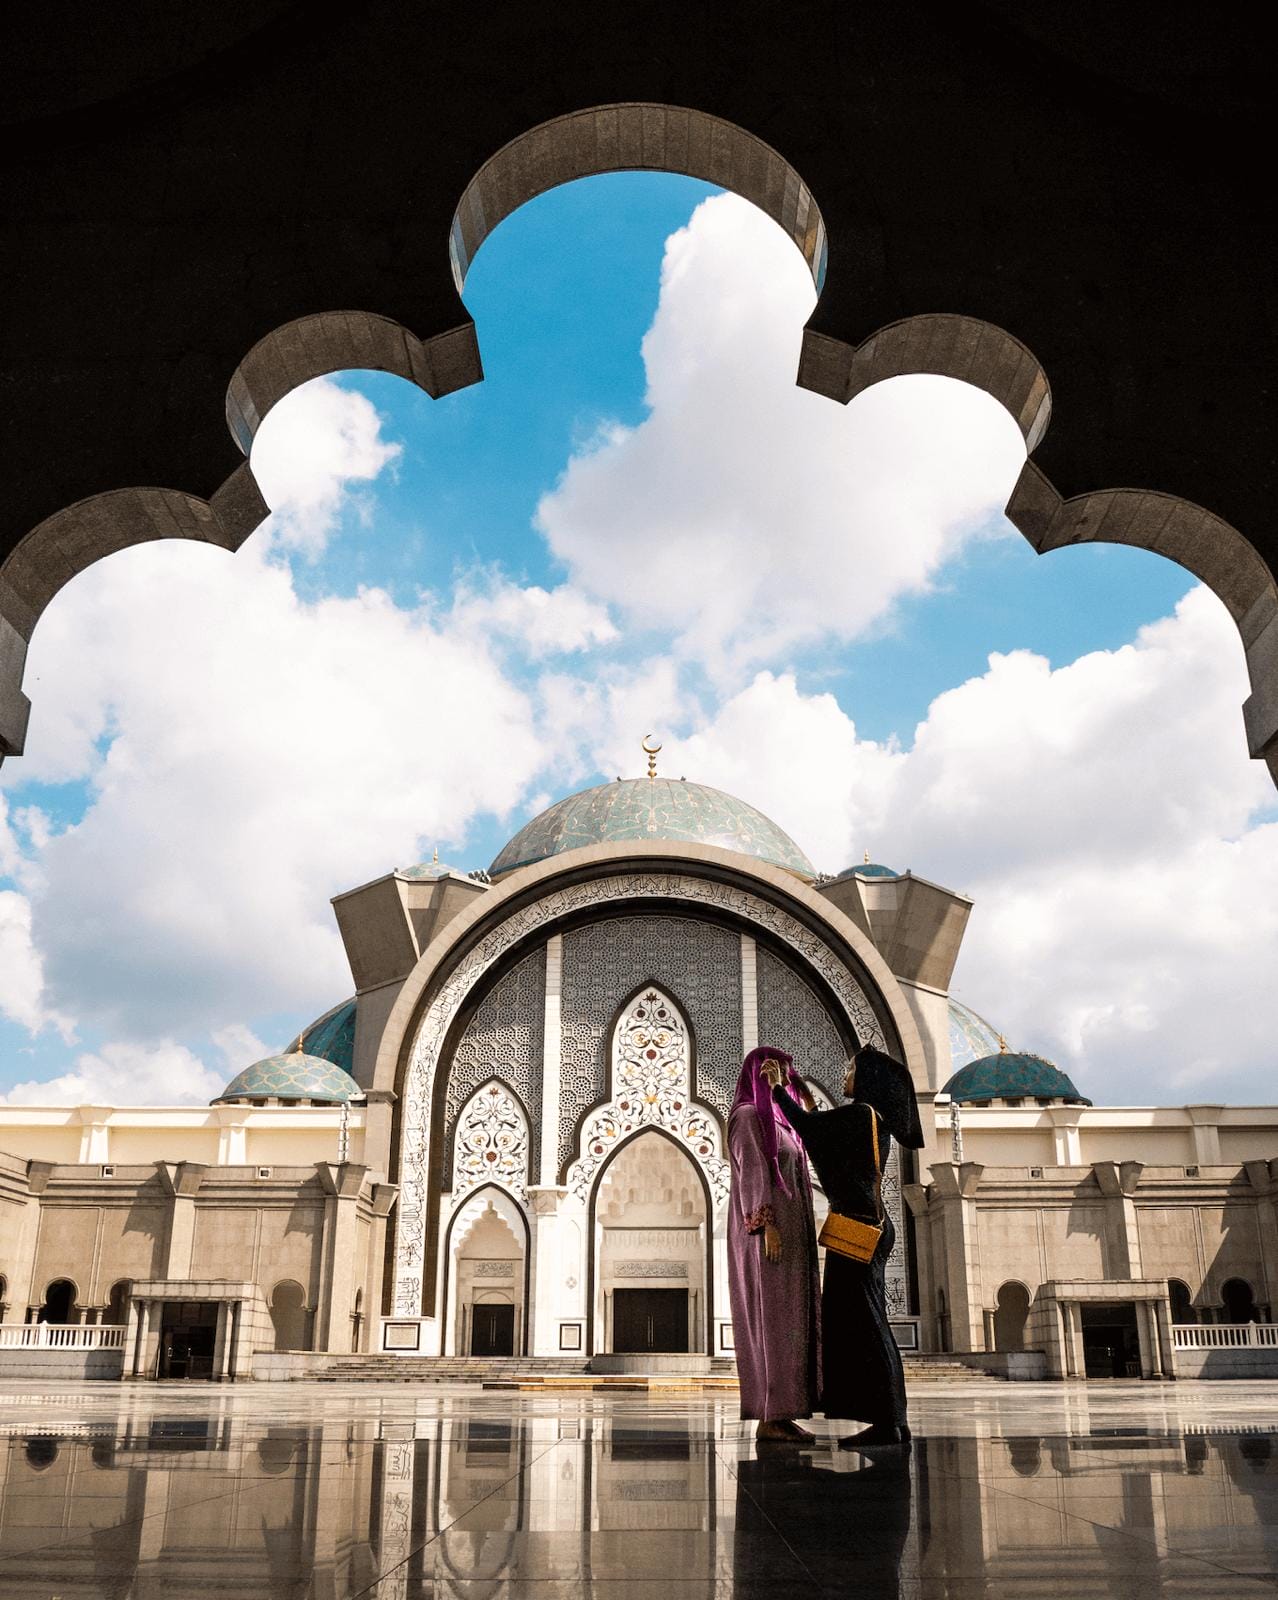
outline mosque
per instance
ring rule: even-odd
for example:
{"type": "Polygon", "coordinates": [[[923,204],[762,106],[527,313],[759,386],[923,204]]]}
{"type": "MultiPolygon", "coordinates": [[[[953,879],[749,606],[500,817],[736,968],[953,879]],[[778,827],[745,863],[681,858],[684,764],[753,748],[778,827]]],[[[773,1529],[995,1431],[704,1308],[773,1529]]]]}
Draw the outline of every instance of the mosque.
{"type": "Polygon", "coordinates": [[[278,1379],[375,1361],[411,1372],[421,1357],[514,1357],[604,1370],[729,1368],[734,1350],[726,1278],[726,1120],[742,1055],[762,1041],[790,1049],[819,1103],[834,1102],[850,1051],[870,1041],[907,1063],[919,1091],[927,1145],[893,1153],[883,1189],[900,1241],[887,1278],[896,1337],[904,1350],[953,1355],[1011,1378],[1278,1374],[1271,1310],[1278,1287],[1278,1107],[1100,1107],[1048,1060],[1015,1050],[948,991],[973,902],[925,877],[868,861],[826,876],[784,831],[748,803],[700,783],[660,776],[650,750],[648,775],[595,786],[556,802],[518,831],[484,872],[434,862],[395,870],[333,899],[355,992],[302,1031],[285,1052],[245,1067],[210,1107],[0,1107],[0,1373],[278,1379]]]}

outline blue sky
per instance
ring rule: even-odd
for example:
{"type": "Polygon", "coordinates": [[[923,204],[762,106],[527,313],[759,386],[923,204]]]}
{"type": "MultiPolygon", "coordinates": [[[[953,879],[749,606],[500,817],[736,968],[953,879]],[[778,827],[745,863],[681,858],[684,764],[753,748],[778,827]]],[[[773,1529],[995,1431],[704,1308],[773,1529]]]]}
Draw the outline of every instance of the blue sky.
{"type": "Polygon", "coordinates": [[[531,810],[588,781],[641,771],[638,738],[655,728],[673,769],[734,790],[779,818],[824,869],[838,870],[863,849],[974,895],[979,903],[955,989],[1025,1045],[1113,1079],[1127,1100],[1201,1090],[1253,1098],[1268,1066],[1264,1027],[1187,1028],[1192,986],[1233,971],[1243,942],[1260,972],[1278,948],[1272,916],[1242,901],[1277,868],[1271,791],[1242,747],[1240,651],[1221,608],[1179,568],[1142,553],[1098,546],[1036,557],[999,511],[1024,452],[993,401],[937,379],[897,380],[841,409],[793,389],[797,339],[812,294],[796,254],[766,218],[695,181],[628,173],[553,190],[503,222],[476,256],[464,292],[481,340],[486,382],[438,402],[384,373],[347,373],[285,399],[263,426],[253,460],[278,514],[240,555],[151,547],[94,568],[60,596],[32,642],[30,752],[0,771],[0,904],[8,916],[9,976],[0,975],[0,1092],[70,1099],[172,1086],[193,1099],[346,992],[327,898],[432,848],[466,868],[485,865],[531,810]],[[1200,930],[1167,936],[1175,860],[1211,881],[1200,930]]]}

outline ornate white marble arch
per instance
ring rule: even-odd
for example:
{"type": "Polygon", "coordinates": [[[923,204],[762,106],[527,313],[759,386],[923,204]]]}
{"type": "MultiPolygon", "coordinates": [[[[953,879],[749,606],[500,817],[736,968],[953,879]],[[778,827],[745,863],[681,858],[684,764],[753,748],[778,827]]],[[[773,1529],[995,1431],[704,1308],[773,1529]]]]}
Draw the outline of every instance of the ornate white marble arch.
{"type": "MultiPolygon", "coordinates": [[[[836,1000],[857,1040],[885,1047],[887,1042],[871,1000],[847,964],[813,928],[774,902],[737,883],[666,870],[622,872],[570,884],[522,906],[480,938],[455,966],[425,1007],[413,1033],[401,1090],[399,1197],[393,1265],[392,1311],[397,1318],[420,1317],[428,1250],[427,1229],[435,1078],[446,1039],[463,1003],[493,965],[518,944],[573,914],[626,900],[691,904],[722,913],[766,932],[789,949],[822,980],[836,1000]]],[[[722,1160],[722,1151],[716,1147],[713,1159],[722,1160]]]]}

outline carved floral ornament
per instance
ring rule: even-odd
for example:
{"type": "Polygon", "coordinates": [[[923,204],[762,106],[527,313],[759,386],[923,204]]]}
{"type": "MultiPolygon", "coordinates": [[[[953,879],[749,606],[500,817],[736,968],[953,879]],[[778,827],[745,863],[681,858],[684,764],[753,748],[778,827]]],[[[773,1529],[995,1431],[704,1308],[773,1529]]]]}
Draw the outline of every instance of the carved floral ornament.
{"type": "Polygon", "coordinates": [[[582,1129],[578,1157],[568,1172],[568,1189],[583,1202],[600,1167],[628,1136],[643,1128],[659,1128],[671,1134],[688,1149],[707,1176],[717,1206],[727,1201],[730,1168],[722,1156],[720,1130],[712,1113],[692,1100],[690,1092],[690,1062],[687,1025],[671,999],[655,987],[648,987],[633,999],[616,1026],[613,1042],[612,1100],[589,1115],[582,1129]]]}
{"type": "Polygon", "coordinates": [[[453,1169],[453,1196],[455,1204],[481,1183],[500,1183],[522,1201],[526,1198],[529,1148],[529,1131],[523,1112],[514,1096],[504,1085],[492,1080],[478,1089],[464,1108],[458,1121],[455,1139],[453,1169]]]}
{"type": "MultiPolygon", "coordinates": [[[[426,1224],[430,1174],[431,1111],[435,1076],[446,1037],[464,1001],[495,963],[519,943],[572,913],[630,899],[683,902],[721,911],[767,932],[785,944],[825,981],[842,1007],[858,1040],[885,1048],[886,1041],[870,1001],[848,969],[821,937],[780,907],[742,887],[671,872],[640,872],[610,876],[561,888],[516,911],[476,943],[429,1002],[416,1029],[403,1087],[401,1135],[400,1195],[396,1211],[394,1315],[419,1316],[426,1256],[426,1224]]],[[[708,1126],[714,1127],[714,1118],[704,1112],[708,1126]]]]}

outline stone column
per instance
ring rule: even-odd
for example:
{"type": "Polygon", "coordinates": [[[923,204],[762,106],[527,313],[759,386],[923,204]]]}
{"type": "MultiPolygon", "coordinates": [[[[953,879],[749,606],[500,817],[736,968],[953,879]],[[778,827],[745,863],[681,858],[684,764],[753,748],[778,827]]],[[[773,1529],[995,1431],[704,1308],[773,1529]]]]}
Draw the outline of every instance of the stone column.
{"type": "Polygon", "coordinates": [[[545,993],[543,1029],[542,1088],[542,1112],[540,1132],[538,1185],[546,1189],[555,1186],[558,1180],[561,1063],[562,1047],[562,987],[563,935],[556,934],[547,939],[545,963],[545,993]]]}
{"type": "Polygon", "coordinates": [[[1165,1297],[1151,1303],[1151,1307],[1158,1331],[1162,1353],[1162,1371],[1165,1378],[1173,1380],[1176,1376],[1176,1357],[1172,1327],[1170,1317],[1170,1306],[1169,1299],[1165,1297]]]}
{"type": "Polygon", "coordinates": [[[1244,1163],[1244,1169],[1255,1194],[1258,1239],[1263,1281],[1257,1299],[1269,1307],[1269,1319],[1278,1318],[1278,1183],[1275,1179],[1278,1172],[1278,1163],[1255,1160],[1244,1163]]]}
{"type": "Polygon", "coordinates": [[[109,1162],[109,1135],[108,1120],[113,1108],[104,1106],[82,1105],[76,1109],[82,1130],[78,1158],[80,1165],[97,1165],[109,1162]]]}
{"type": "Polygon", "coordinates": [[[1075,1105],[1062,1105],[1047,1108],[1047,1114],[1053,1130],[1054,1155],[1053,1163],[1058,1166],[1080,1166],[1084,1164],[1079,1124],[1085,1108],[1075,1105]]]}
{"type": "Polygon", "coordinates": [[[997,1339],[995,1318],[996,1314],[995,1309],[987,1307],[982,1311],[984,1327],[984,1348],[987,1353],[995,1353],[997,1345],[997,1339]]]}
{"type": "Polygon", "coordinates": [[[250,1114],[249,1108],[236,1105],[218,1105],[213,1108],[219,1128],[217,1162],[219,1166],[236,1166],[248,1164],[247,1145],[247,1131],[250,1114]]]}
{"type": "Polygon", "coordinates": [[[388,1219],[398,1196],[398,1186],[379,1182],[372,1188],[371,1201],[373,1215],[369,1243],[369,1276],[365,1291],[363,1336],[365,1348],[375,1348],[380,1338],[378,1331],[382,1307],[388,1219]]]}
{"type": "Polygon", "coordinates": [[[369,1169],[364,1165],[319,1163],[316,1169],[325,1191],[324,1249],[322,1255],[318,1311],[312,1344],[315,1349],[334,1352],[348,1350],[350,1341],[351,1316],[357,1286],[355,1282],[358,1199],[369,1169]]]}
{"type": "Polygon", "coordinates": [[[1134,1279],[1142,1276],[1139,1234],[1134,1196],[1143,1168],[1143,1163],[1130,1161],[1119,1164],[1111,1161],[1093,1163],[1092,1169],[1102,1194],[1106,1198],[1107,1236],[1105,1243],[1105,1277],[1112,1279],[1134,1279]]]}
{"type": "Polygon", "coordinates": [[[398,1097],[391,1089],[365,1089],[365,1123],[364,1158],[375,1178],[382,1182],[386,1177],[392,1150],[393,1136],[393,1109],[398,1097]]]}
{"type": "Polygon", "coordinates": [[[218,1302],[213,1365],[213,1379],[220,1381],[227,1378],[229,1367],[229,1341],[228,1337],[229,1319],[229,1303],[224,1300],[218,1302]]]}
{"type": "MultiPolygon", "coordinates": [[[[565,1187],[540,1185],[528,1188],[528,1200],[530,1211],[528,1279],[529,1289],[527,1343],[530,1356],[558,1355],[558,1325],[560,1320],[573,1315],[563,1279],[564,1227],[560,1216],[570,1193],[565,1187]]],[[[579,1283],[584,1282],[584,1261],[570,1266],[567,1274],[579,1283]]],[[[574,1288],[571,1303],[574,1307],[578,1296],[574,1288]]]]}
{"type": "Polygon", "coordinates": [[[190,1162],[171,1163],[162,1161],[156,1163],[156,1169],[169,1200],[168,1227],[161,1276],[166,1279],[190,1279],[194,1236],[195,1198],[207,1170],[207,1164],[190,1162]]]}
{"type": "Polygon", "coordinates": [[[1206,1166],[1222,1164],[1219,1136],[1219,1123],[1224,1107],[1218,1104],[1187,1105],[1186,1110],[1192,1126],[1193,1158],[1195,1163],[1206,1166]]]}
{"type": "Polygon", "coordinates": [[[741,940],[742,1034],[743,1052],[747,1054],[759,1045],[759,1037],[757,971],[757,946],[754,938],[743,934],[741,940]]]}
{"type": "Polygon", "coordinates": [[[229,1331],[228,1337],[229,1355],[227,1366],[228,1376],[233,1380],[246,1375],[243,1343],[244,1304],[241,1299],[230,1302],[229,1331]]]}
{"type": "MultiPolygon", "coordinates": [[[[972,1352],[978,1350],[982,1336],[982,1289],[976,1202],[983,1166],[978,1163],[967,1162],[960,1165],[940,1163],[930,1169],[938,1201],[943,1232],[947,1301],[950,1318],[950,1342],[955,1352],[972,1352]]],[[[935,1316],[936,1306],[928,1307],[927,1315],[935,1316]]]]}

